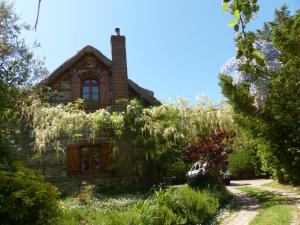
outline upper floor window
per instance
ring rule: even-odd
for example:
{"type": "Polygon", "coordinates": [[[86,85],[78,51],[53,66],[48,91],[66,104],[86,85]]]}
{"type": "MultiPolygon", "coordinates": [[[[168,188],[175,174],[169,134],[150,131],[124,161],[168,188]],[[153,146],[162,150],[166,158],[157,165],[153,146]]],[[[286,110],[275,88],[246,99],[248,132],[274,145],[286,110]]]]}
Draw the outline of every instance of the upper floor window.
{"type": "Polygon", "coordinates": [[[99,90],[99,83],[95,80],[89,79],[82,82],[82,99],[84,100],[85,108],[89,110],[93,110],[99,108],[99,101],[100,97],[99,90]]]}

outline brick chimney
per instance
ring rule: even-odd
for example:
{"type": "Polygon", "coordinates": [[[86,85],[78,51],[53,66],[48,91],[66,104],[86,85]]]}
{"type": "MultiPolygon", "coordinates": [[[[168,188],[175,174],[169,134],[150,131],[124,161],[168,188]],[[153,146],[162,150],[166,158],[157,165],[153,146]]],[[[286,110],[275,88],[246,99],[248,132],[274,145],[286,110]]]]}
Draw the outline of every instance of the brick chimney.
{"type": "Polygon", "coordinates": [[[115,35],[111,35],[111,40],[112,62],[112,91],[113,103],[116,103],[116,100],[121,99],[127,99],[128,97],[128,85],[127,64],[126,55],[125,36],[121,35],[120,34],[120,30],[119,28],[115,28],[115,35]]]}

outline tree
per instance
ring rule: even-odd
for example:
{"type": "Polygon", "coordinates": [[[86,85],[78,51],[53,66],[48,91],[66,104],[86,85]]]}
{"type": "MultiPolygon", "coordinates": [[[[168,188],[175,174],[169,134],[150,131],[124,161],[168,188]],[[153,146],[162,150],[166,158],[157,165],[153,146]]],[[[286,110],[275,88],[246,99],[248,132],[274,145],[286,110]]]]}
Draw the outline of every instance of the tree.
{"type": "Polygon", "coordinates": [[[19,146],[21,118],[21,104],[26,97],[26,93],[29,91],[28,89],[34,82],[38,78],[45,74],[46,72],[41,61],[34,57],[33,53],[20,36],[22,29],[29,29],[27,25],[20,24],[18,18],[13,10],[13,5],[5,2],[7,1],[0,1],[0,81],[0,153],[0,168],[3,167],[8,168],[9,161],[12,159],[13,150],[19,146]]]}
{"type": "Polygon", "coordinates": [[[299,40],[300,28],[300,11],[296,11],[296,15],[292,16],[285,5],[280,10],[276,10],[274,21],[266,23],[262,29],[255,32],[249,32],[237,33],[235,41],[236,41],[237,51],[236,57],[228,61],[221,70],[220,83],[223,93],[228,99],[234,110],[234,118],[239,126],[251,132],[252,137],[256,139],[263,140],[264,144],[258,149],[258,153],[262,161],[263,168],[271,173],[281,181],[286,182],[300,183],[300,177],[299,173],[300,165],[300,117],[299,113],[300,103],[300,44],[299,40]]]}

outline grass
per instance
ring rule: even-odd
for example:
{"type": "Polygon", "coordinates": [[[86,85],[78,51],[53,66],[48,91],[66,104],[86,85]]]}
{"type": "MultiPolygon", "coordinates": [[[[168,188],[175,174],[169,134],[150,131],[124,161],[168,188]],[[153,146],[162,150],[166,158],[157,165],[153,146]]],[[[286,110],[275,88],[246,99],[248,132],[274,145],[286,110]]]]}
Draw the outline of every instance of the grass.
{"type": "MultiPolygon", "coordinates": [[[[265,184],[264,186],[271,187],[271,188],[280,189],[295,193],[300,194],[300,186],[297,186],[289,184],[281,184],[276,181],[273,181],[273,182],[265,184]]],[[[300,218],[300,209],[296,207],[295,209],[297,214],[297,217],[300,218]]]]}
{"type": "Polygon", "coordinates": [[[258,215],[255,218],[255,219],[251,221],[250,225],[289,225],[291,221],[292,213],[292,208],[291,206],[287,204],[283,197],[279,196],[267,191],[262,190],[258,188],[248,187],[243,187],[239,189],[259,200],[260,206],[260,207],[258,211],[258,215]]]}
{"type": "Polygon", "coordinates": [[[265,184],[264,186],[266,186],[274,188],[286,190],[292,192],[294,192],[300,194],[300,186],[296,186],[287,184],[281,184],[276,181],[273,181],[273,182],[265,184]]]}

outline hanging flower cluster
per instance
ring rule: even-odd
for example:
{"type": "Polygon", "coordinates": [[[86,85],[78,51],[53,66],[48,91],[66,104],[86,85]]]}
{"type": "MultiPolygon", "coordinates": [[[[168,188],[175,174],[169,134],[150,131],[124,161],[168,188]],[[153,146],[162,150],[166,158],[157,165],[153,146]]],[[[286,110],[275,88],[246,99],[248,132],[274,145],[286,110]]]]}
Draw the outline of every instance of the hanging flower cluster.
{"type": "Polygon", "coordinates": [[[234,129],[232,117],[231,108],[222,104],[214,105],[208,101],[191,106],[185,106],[178,104],[163,104],[159,106],[148,108],[144,108],[137,100],[133,100],[128,103],[127,108],[124,112],[112,112],[107,109],[100,109],[92,113],[87,113],[77,107],[73,104],[52,106],[34,100],[31,105],[24,107],[24,112],[27,117],[34,134],[35,142],[35,148],[37,152],[45,151],[50,148],[63,151],[64,147],[63,140],[78,141],[84,139],[91,142],[100,137],[108,137],[115,141],[134,130],[136,135],[140,135],[145,140],[149,139],[164,143],[166,142],[183,143],[187,144],[200,137],[206,136],[209,137],[214,130],[230,130],[234,129]]]}
{"type": "Polygon", "coordinates": [[[244,64],[248,61],[245,56],[238,58],[230,58],[222,67],[220,73],[222,74],[231,75],[233,78],[232,84],[235,86],[249,82],[249,89],[250,95],[254,97],[253,105],[257,108],[261,107],[262,102],[266,100],[268,93],[270,77],[271,76],[267,75],[273,72],[277,72],[282,68],[282,63],[277,59],[280,55],[280,51],[275,48],[271,42],[264,40],[256,40],[253,44],[253,48],[257,51],[259,51],[263,56],[265,66],[260,66],[256,61],[256,59],[252,59],[250,63],[251,66],[258,68],[266,73],[261,77],[255,76],[254,74],[248,73],[241,69],[244,64]]]}

